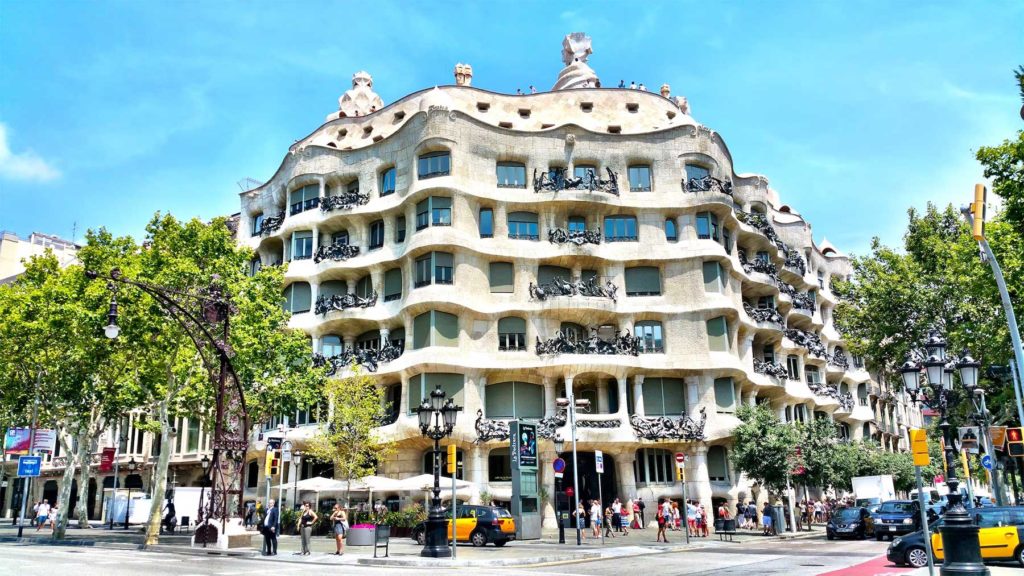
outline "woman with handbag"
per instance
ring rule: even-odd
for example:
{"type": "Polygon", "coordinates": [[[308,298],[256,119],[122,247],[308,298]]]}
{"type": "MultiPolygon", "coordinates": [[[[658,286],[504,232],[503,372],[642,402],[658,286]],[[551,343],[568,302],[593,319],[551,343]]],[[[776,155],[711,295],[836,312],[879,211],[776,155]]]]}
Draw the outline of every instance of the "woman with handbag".
{"type": "Polygon", "coordinates": [[[336,550],[335,555],[344,555],[344,539],[348,528],[347,517],[346,513],[340,504],[335,503],[330,519],[336,542],[336,550]]]}
{"type": "Polygon", "coordinates": [[[301,537],[301,555],[310,555],[310,550],[309,546],[311,541],[312,527],[318,519],[318,515],[312,510],[308,501],[304,501],[297,524],[301,537]]]}

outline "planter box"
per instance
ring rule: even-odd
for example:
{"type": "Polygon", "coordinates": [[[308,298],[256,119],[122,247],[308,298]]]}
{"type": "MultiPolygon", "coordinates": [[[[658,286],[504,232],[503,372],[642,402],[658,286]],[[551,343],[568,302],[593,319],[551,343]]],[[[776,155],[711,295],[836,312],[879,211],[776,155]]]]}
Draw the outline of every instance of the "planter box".
{"type": "Polygon", "coordinates": [[[374,543],[374,538],[375,530],[372,528],[350,528],[347,533],[346,540],[348,546],[372,546],[374,543]]]}

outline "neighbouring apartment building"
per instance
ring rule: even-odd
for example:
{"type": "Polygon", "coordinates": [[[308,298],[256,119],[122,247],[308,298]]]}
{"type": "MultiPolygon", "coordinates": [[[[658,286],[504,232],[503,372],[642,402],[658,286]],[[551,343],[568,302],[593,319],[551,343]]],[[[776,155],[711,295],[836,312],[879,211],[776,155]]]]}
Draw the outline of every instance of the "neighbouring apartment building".
{"type": "MultiPolygon", "coordinates": [[[[384,387],[392,414],[380,433],[398,443],[397,453],[377,473],[403,479],[432,472],[431,443],[420,435],[414,408],[438,385],[464,407],[452,437],[459,447],[457,476],[472,483],[471,500],[512,498],[507,421],[518,418],[540,424],[540,480],[553,495],[554,436],[570,441],[571,431],[556,398],[589,399],[590,411],[578,414],[578,490],[582,499],[598,496],[594,450],[604,452],[602,491],[606,498],[681,496],[672,454],[685,452],[688,494],[707,505],[757,496],[728,458],[738,409],[743,404],[767,403],[786,423],[831,418],[846,439],[873,438],[888,450],[904,449],[905,428],[919,423],[921,414],[847,352],[831,318],[837,302],[831,283],[851,274],[850,260],[825,240],[815,244],[809,224],[770,187],[764,175],[738,174],[722,136],[693,119],[686,98],[672,97],[668,84],[658,92],[602,86],[587,63],[590,39],[576,33],[565,38],[562,71],[550,92],[510,96],[472,87],[472,67],[456,65],[454,85],[427,88],[385,105],[361,71],[324,124],[292,145],[270,181],[242,193],[237,236],[256,253],[252,268],[287,264],[285,298],[292,326],[309,334],[314,357],[342,378],[354,359],[384,387]]],[[[258,425],[247,463],[247,499],[263,496],[265,437],[283,432],[299,451],[316,429],[321,411],[313,407],[258,425]]],[[[198,486],[207,438],[185,421],[179,429],[192,444],[174,448],[178,485],[198,486]]],[[[332,474],[331,467],[304,461],[297,467],[284,462],[284,481],[332,474]]],[[[563,486],[572,486],[572,457],[563,453],[569,464],[563,486]]],[[[555,521],[548,503],[544,523],[555,521]]],[[[397,506],[397,495],[380,497],[397,506]]],[[[135,481],[148,489],[145,473],[135,481]]]]}

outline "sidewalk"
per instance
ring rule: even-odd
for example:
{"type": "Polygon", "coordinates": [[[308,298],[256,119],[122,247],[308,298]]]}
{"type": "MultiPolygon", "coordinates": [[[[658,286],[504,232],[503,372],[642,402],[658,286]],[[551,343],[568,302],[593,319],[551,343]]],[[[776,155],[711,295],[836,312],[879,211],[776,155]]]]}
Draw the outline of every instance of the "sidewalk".
{"type": "MultiPolygon", "coordinates": [[[[522,566],[641,556],[706,548],[740,546],[746,543],[779,541],[783,537],[766,537],[757,532],[740,531],[731,542],[722,542],[714,533],[706,538],[691,538],[687,545],[682,531],[668,531],[668,543],[655,543],[657,529],[631,530],[628,536],[621,534],[602,540],[589,536],[577,547],[575,530],[566,530],[564,544],[558,544],[558,530],[545,530],[540,540],[513,542],[502,548],[491,546],[476,548],[468,544],[458,545],[456,560],[424,558],[419,555],[422,548],[410,538],[392,538],[388,557],[373,558],[373,547],[346,546],[344,556],[334,556],[335,544],[332,538],[321,536],[312,538],[310,556],[297,555],[301,545],[299,536],[280,536],[277,556],[268,558],[261,555],[262,536],[252,531],[252,546],[225,551],[214,548],[192,548],[189,535],[161,535],[160,545],[145,547],[142,529],[133,525],[128,531],[118,528],[109,531],[105,526],[90,529],[68,528],[64,541],[54,541],[48,532],[26,527],[23,539],[17,539],[17,527],[0,524],[0,543],[18,543],[24,545],[47,545],[80,546],[153,551],[197,555],[226,555],[275,562],[333,565],[420,566],[455,566],[480,567],[522,566]]],[[[787,537],[805,538],[819,536],[823,533],[817,530],[787,537]]]]}

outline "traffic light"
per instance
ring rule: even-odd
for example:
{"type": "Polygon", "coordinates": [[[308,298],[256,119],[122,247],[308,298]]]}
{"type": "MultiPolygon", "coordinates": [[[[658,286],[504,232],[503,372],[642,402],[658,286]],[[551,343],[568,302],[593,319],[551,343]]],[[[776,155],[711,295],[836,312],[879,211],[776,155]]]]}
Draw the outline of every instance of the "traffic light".
{"type": "Polygon", "coordinates": [[[930,464],[929,450],[927,440],[927,431],[923,429],[915,429],[909,429],[911,445],[911,450],[915,466],[926,466],[930,464]]]}
{"type": "Polygon", "coordinates": [[[278,475],[280,469],[281,455],[280,451],[274,450],[267,450],[266,457],[265,476],[272,477],[278,475]]]}
{"type": "Polygon", "coordinates": [[[1008,450],[1008,454],[1012,457],[1024,457],[1024,431],[1020,427],[1016,428],[1008,428],[1006,432],[1008,450]]]}
{"type": "Polygon", "coordinates": [[[973,218],[973,223],[972,234],[974,239],[979,241],[984,239],[984,229],[986,206],[985,208],[987,191],[984,185],[980,184],[976,184],[974,201],[970,206],[973,218]]]}
{"type": "Polygon", "coordinates": [[[453,476],[456,472],[457,466],[457,448],[455,444],[450,444],[447,448],[447,473],[453,476]]]}

